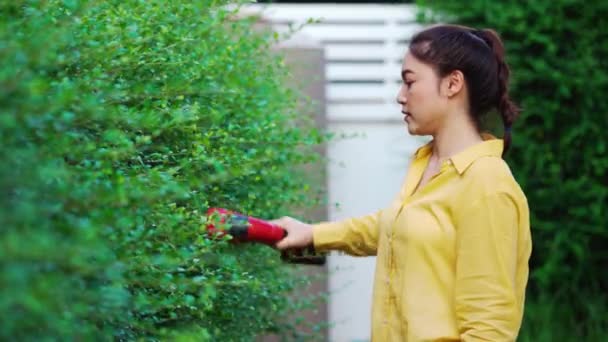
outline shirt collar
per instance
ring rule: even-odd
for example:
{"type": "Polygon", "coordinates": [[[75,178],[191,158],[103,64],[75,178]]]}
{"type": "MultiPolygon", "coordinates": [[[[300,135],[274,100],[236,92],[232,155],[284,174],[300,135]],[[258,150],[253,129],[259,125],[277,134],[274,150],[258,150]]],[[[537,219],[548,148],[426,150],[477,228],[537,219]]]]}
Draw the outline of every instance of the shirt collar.
{"type": "MultiPolygon", "coordinates": [[[[485,141],[469,147],[453,156],[449,159],[456,169],[459,174],[462,175],[474,161],[482,157],[491,156],[501,157],[504,147],[502,139],[498,139],[492,135],[484,133],[482,137],[485,141]]],[[[431,141],[418,149],[415,154],[416,159],[424,158],[428,156],[432,153],[432,148],[433,142],[431,141]]]]}

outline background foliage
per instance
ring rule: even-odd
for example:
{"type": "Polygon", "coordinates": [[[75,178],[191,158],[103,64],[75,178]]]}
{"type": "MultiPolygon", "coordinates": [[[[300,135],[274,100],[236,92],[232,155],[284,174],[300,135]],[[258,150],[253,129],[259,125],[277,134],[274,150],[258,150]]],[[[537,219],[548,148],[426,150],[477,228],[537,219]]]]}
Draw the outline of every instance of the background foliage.
{"type": "Polygon", "coordinates": [[[601,341],[608,336],[608,220],[608,101],[606,97],[608,90],[608,20],[608,3],[600,1],[581,2],[568,0],[502,1],[435,1],[418,1],[423,8],[421,20],[453,22],[477,28],[495,28],[505,41],[508,62],[513,71],[512,96],[524,109],[513,130],[514,146],[508,157],[508,162],[527,195],[531,211],[534,248],[531,264],[532,269],[523,330],[521,334],[521,341],[601,341]]]}
{"type": "Polygon", "coordinates": [[[271,51],[272,37],[253,28],[253,19],[240,19],[223,7],[224,1],[201,0],[39,1],[15,0],[0,2],[0,206],[0,291],[1,339],[27,341],[137,339],[249,340],[267,331],[295,332],[280,319],[307,302],[289,302],[286,293],[305,282],[281,265],[276,251],[263,246],[230,246],[224,241],[211,241],[203,235],[203,213],[209,206],[221,206],[267,218],[313,203],[314,193],[299,167],[318,160],[313,148],[323,138],[300,118],[298,128],[294,124],[297,93],[284,86],[288,71],[271,51]]]}

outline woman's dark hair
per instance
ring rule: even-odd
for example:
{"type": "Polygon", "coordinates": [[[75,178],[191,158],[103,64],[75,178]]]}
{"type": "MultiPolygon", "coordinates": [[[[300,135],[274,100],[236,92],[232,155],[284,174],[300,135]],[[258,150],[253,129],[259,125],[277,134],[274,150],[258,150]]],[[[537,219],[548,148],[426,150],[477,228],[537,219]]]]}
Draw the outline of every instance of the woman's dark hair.
{"type": "Polygon", "coordinates": [[[504,59],[504,46],[496,31],[489,29],[478,30],[458,25],[440,25],[433,26],[418,33],[412,38],[409,49],[413,56],[421,61],[434,67],[439,77],[443,77],[455,70],[460,70],[463,74],[468,89],[470,110],[472,117],[479,130],[483,115],[493,109],[497,109],[502,118],[504,126],[504,146],[503,157],[511,145],[511,128],[520,111],[518,107],[509,98],[508,90],[510,71],[504,59]]]}

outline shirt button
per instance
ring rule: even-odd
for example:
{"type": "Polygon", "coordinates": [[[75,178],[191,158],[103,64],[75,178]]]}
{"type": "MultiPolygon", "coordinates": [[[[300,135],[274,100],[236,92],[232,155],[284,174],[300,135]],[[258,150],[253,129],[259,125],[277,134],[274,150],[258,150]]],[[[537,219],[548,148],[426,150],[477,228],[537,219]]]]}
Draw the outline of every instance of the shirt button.
{"type": "Polygon", "coordinates": [[[388,285],[390,282],[390,277],[387,276],[385,279],[385,281],[388,285]]]}

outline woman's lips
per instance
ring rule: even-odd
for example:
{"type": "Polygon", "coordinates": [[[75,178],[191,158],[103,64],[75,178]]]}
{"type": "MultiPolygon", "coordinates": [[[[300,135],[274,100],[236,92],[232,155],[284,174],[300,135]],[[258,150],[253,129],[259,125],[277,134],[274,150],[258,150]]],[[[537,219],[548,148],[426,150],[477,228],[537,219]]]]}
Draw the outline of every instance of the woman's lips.
{"type": "Polygon", "coordinates": [[[402,112],[404,115],[404,121],[408,122],[409,118],[410,120],[411,114],[408,112],[402,112]]]}

